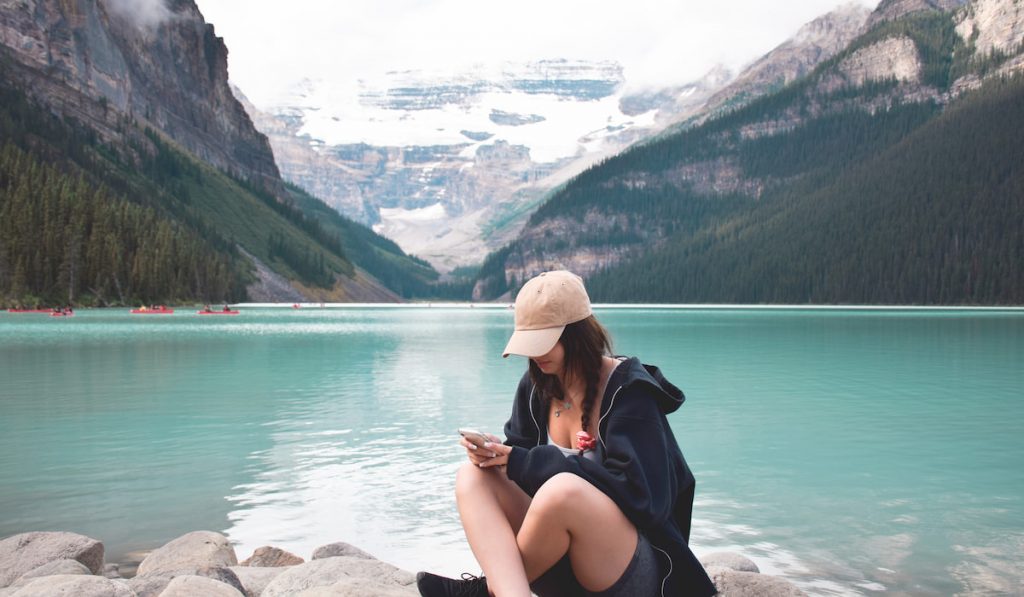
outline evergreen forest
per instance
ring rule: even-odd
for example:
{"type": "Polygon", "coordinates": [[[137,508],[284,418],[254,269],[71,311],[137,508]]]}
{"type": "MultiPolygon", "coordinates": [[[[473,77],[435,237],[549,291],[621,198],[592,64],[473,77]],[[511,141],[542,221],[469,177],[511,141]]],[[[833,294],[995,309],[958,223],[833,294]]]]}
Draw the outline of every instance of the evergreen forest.
{"type": "Polygon", "coordinates": [[[113,140],[72,119],[59,117],[38,105],[7,77],[5,61],[0,60],[0,305],[16,306],[57,305],[95,306],[236,302],[248,299],[246,287],[256,280],[249,256],[259,259],[275,272],[306,287],[330,292],[342,277],[353,277],[357,267],[402,294],[409,289],[425,289],[438,274],[428,265],[404,254],[396,245],[334,212],[320,201],[294,188],[283,198],[258,184],[234,178],[201,162],[152,129],[142,128],[125,117],[117,117],[117,135],[113,140]]]}

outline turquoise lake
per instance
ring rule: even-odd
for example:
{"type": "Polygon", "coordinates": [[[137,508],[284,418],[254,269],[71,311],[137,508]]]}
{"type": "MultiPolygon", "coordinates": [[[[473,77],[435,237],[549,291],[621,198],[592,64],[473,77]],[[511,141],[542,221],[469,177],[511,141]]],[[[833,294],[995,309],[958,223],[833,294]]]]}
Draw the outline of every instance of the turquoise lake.
{"type": "MultiPolygon", "coordinates": [[[[246,308],[236,317],[200,317],[187,308],[167,316],[131,316],[127,310],[82,311],[68,319],[0,312],[0,537],[31,530],[70,530],[103,540],[109,561],[126,561],[192,529],[220,530],[235,543],[240,560],[267,543],[308,558],[316,546],[344,540],[409,571],[478,572],[461,532],[453,496],[454,471],[465,458],[454,430],[469,425],[500,434],[525,361],[499,357],[513,324],[508,308],[418,307],[246,308]]],[[[698,555],[723,550],[739,551],[767,572],[784,576],[812,594],[1022,594],[1024,585],[1024,310],[920,310],[652,308],[597,308],[597,315],[613,334],[616,351],[658,365],[687,395],[687,403],[669,419],[698,481],[691,546],[698,555]]]]}

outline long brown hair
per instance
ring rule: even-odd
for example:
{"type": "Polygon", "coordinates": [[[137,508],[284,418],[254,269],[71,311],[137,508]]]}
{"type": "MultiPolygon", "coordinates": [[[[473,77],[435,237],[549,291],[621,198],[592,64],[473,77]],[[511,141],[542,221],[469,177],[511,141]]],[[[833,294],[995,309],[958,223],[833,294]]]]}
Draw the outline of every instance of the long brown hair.
{"type": "MultiPolygon", "coordinates": [[[[585,319],[567,325],[560,338],[564,351],[564,376],[567,381],[582,379],[585,383],[585,392],[582,407],[582,429],[589,432],[590,414],[597,397],[603,356],[611,354],[611,342],[608,333],[592,314],[585,319]]],[[[557,375],[544,374],[532,359],[529,362],[530,376],[539,393],[542,403],[546,408],[553,398],[565,400],[565,391],[557,375]]]]}

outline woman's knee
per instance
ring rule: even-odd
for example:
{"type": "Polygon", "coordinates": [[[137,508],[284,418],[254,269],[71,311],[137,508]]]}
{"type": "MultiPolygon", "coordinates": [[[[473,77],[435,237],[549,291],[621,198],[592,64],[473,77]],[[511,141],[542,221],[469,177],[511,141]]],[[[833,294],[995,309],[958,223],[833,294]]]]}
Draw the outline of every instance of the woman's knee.
{"type": "Polygon", "coordinates": [[[455,488],[457,497],[465,495],[469,492],[476,490],[484,480],[483,475],[484,471],[470,462],[466,462],[461,465],[456,474],[455,488]]]}
{"type": "Polygon", "coordinates": [[[590,492],[598,492],[598,490],[586,480],[572,473],[560,473],[552,477],[541,486],[534,497],[532,507],[544,511],[561,511],[579,504],[590,492]]]}
{"type": "Polygon", "coordinates": [[[498,476],[500,472],[496,469],[483,469],[470,462],[466,462],[457,470],[455,487],[457,501],[469,496],[477,495],[482,491],[494,492],[499,481],[498,476]]]}

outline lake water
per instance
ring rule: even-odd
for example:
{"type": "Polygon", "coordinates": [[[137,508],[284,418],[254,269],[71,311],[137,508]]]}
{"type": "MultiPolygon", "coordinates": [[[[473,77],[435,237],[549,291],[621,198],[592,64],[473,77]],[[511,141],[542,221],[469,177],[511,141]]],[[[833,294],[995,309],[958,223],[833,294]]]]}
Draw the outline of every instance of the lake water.
{"type": "MultiPolygon", "coordinates": [[[[217,529],[234,541],[240,559],[268,543],[308,557],[318,545],[344,540],[407,570],[429,569],[451,574],[478,570],[464,542],[452,494],[454,471],[464,458],[454,429],[469,425],[500,433],[525,361],[499,357],[513,323],[508,308],[412,308],[244,309],[238,317],[198,317],[189,309],[167,316],[130,316],[126,310],[83,311],[68,319],[0,313],[0,537],[30,530],[70,530],[104,540],[108,561],[126,560],[190,530],[217,529]]],[[[659,365],[689,398],[670,420],[698,482],[691,544],[697,554],[734,549],[814,594],[1024,594],[1024,310],[597,309],[619,352],[659,365]]]]}

